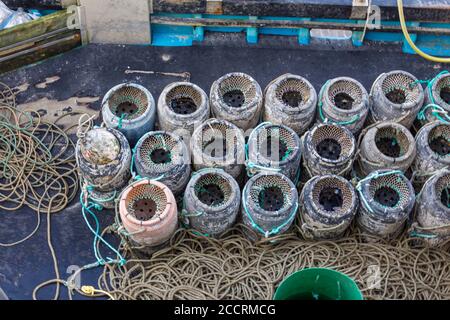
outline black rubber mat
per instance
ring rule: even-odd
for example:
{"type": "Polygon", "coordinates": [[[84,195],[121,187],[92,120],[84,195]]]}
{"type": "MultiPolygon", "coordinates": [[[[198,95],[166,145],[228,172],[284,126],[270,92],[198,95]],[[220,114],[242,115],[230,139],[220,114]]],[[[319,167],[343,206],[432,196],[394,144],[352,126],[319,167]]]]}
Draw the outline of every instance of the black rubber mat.
{"type": "MultiPolygon", "coordinates": [[[[0,80],[11,86],[29,83],[28,89],[17,97],[19,103],[32,102],[42,98],[53,100],[65,100],[72,97],[101,97],[113,86],[123,82],[132,81],[147,87],[154,96],[156,101],[164,86],[180,78],[153,74],[125,73],[125,70],[136,70],[170,72],[191,72],[191,81],[209,93],[211,83],[225,73],[238,71],[247,73],[256,79],[263,88],[273,79],[285,73],[298,74],[308,79],[318,91],[328,79],[340,76],[355,77],[369,90],[372,83],[380,73],[397,69],[409,71],[420,79],[426,79],[443,70],[442,65],[430,63],[414,55],[407,55],[389,50],[383,51],[379,49],[348,51],[342,50],[318,50],[288,47],[268,48],[245,46],[234,47],[226,43],[226,46],[182,47],[161,47],[102,45],[88,45],[32,66],[0,76],[0,80]],[[34,86],[56,75],[59,80],[41,88],[34,86]]],[[[46,238],[46,218],[42,216],[43,221],[37,234],[23,244],[9,248],[0,248],[0,286],[11,299],[30,299],[34,286],[55,276],[46,238]]],[[[58,259],[61,277],[67,278],[76,268],[95,261],[92,246],[93,237],[84,222],[79,203],[75,202],[63,211],[52,216],[52,239],[58,259]]],[[[0,242],[11,242],[22,237],[32,231],[36,222],[36,214],[26,208],[14,213],[0,211],[0,242]]],[[[101,268],[82,273],[82,284],[95,285],[101,268]]],[[[106,210],[98,214],[103,228],[113,222],[113,214],[106,210]]],[[[41,298],[51,298],[54,292],[54,286],[41,291],[41,298]]],[[[91,106],[98,110],[102,101],[98,101],[91,106]]],[[[63,289],[62,298],[67,298],[63,289]]]]}

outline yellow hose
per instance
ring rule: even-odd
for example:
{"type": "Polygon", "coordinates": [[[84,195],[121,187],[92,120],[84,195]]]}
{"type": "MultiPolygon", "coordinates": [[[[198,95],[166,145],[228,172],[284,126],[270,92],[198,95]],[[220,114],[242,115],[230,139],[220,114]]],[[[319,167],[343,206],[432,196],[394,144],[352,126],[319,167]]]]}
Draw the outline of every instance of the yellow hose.
{"type": "Polygon", "coordinates": [[[403,1],[401,0],[397,0],[398,9],[401,27],[405,38],[414,51],[421,56],[426,59],[434,62],[445,63],[450,63],[450,58],[437,57],[427,54],[422,51],[415,45],[410,36],[407,29],[403,10],[403,1]]]}

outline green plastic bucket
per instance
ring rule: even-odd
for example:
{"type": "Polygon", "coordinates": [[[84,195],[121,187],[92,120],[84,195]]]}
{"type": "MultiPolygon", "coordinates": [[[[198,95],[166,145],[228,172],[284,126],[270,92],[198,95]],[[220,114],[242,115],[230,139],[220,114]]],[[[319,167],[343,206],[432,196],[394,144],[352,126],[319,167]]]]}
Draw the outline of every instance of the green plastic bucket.
{"type": "Polygon", "coordinates": [[[309,268],[294,273],[284,280],[277,289],[274,296],[274,300],[363,300],[362,294],[353,279],[344,274],[331,269],[321,268],[309,268]]]}

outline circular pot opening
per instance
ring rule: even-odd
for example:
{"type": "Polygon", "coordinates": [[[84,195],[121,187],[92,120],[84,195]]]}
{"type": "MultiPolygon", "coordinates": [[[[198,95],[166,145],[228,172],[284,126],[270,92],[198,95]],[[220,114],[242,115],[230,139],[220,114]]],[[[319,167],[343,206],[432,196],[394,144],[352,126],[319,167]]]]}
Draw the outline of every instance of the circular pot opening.
{"type": "Polygon", "coordinates": [[[435,193],[438,199],[442,204],[445,208],[450,208],[450,173],[446,173],[441,176],[436,180],[434,188],[435,193]]]}
{"type": "Polygon", "coordinates": [[[173,112],[180,115],[187,115],[195,113],[202,104],[202,94],[194,87],[189,85],[183,84],[177,84],[168,91],[165,98],[166,103],[173,112]]]}
{"type": "Polygon", "coordinates": [[[150,155],[151,161],[156,164],[166,164],[171,162],[171,151],[163,148],[157,148],[153,150],[150,155]]]}
{"type": "Polygon", "coordinates": [[[353,106],[362,102],[363,96],[363,91],[360,86],[356,82],[347,80],[337,80],[330,85],[327,90],[329,99],[334,105],[336,107],[343,110],[352,110],[353,106]]]}
{"type": "Polygon", "coordinates": [[[244,93],[240,90],[230,90],[232,91],[225,92],[223,96],[223,99],[226,104],[231,107],[235,108],[239,108],[243,106],[245,102],[245,98],[244,93]]]}
{"type": "Polygon", "coordinates": [[[168,199],[163,189],[155,184],[148,183],[138,185],[131,188],[126,195],[125,205],[129,214],[140,221],[147,221],[162,214],[167,207],[168,203],[167,204],[168,199]]]}
{"type": "Polygon", "coordinates": [[[260,191],[259,196],[259,204],[261,208],[267,211],[277,211],[284,207],[284,198],[283,193],[281,188],[276,186],[270,186],[260,191]]]}
{"type": "Polygon", "coordinates": [[[220,187],[216,184],[214,184],[210,183],[203,186],[197,191],[197,196],[201,202],[209,206],[217,206],[224,202],[225,197],[224,193],[220,187]]]}
{"type": "Polygon", "coordinates": [[[341,126],[329,124],[319,125],[316,129],[313,129],[311,136],[311,143],[314,150],[322,158],[332,161],[336,161],[340,159],[344,160],[347,159],[353,155],[355,148],[355,141],[352,134],[341,126]]]}
{"type": "Polygon", "coordinates": [[[278,83],[275,89],[275,95],[278,101],[282,103],[286,106],[293,108],[297,108],[308,101],[311,95],[311,89],[309,85],[304,81],[300,79],[296,78],[286,78],[278,83]]]}
{"type": "Polygon", "coordinates": [[[418,103],[421,95],[420,84],[418,84],[417,79],[408,74],[401,72],[394,72],[387,75],[384,79],[381,85],[382,91],[387,99],[391,102],[395,104],[414,103],[418,103]]]}
{"type": "Polygon", "coordinates": [[[326,211],[334,211],[338,208],[341,208],[343,204],[343,196],[342,192],[339,188],[333,187],[326,187],[320,191],[319,198],[319,202],[326,211]]]}
{"type": "Polygon", "coordinates": [[[392,188],[387,186],[383,186],[375,191],[374,198],[377,202],[383,206],[388,207],[395,207],[398,203],[400,199],[400,197],[398,193],[395,189],[392,188]]]}
{"type": "Polygon", "coordinates": [[[134,202],[132,207],[134,211],[134,214],[137,219],[141,221],[145,221],[149,220],[156,214],[157,208],[155,201],[149,198],[143,198],[145,199],[141,199],[134,202]]]}
{"type": "Polygon", "coordinates": [[[135,104],[129,101],[125,101],[127,102],[123,102],[118,105],[116,111],[116,116],[121,117],[125,115],[127,116],[129,115],[131,116],[138,111],[138,106],[135,104]]]}
{"type": "Polygon", "coordinates": [[[396,104],[401,104],[405,102],[406,100],[406,94],[404,90],[400,89],[394,89],[386,93],[386,98],[390,101],[396,104]]]}
{"type": "Polygon", "coordinates": [[[195,194],[199,201],[206,205],[210,207],[217,207],[222,205],[227,202],[230,198],[232,191],[231,184],[223,176],[216,173],[205,173],[197,180],[194,186],[195,194]]]}
{"type": "MultiPolygon", "coordinates": [[[[275,162],[279,162],[284,161],[289,158],[292,153],[298,148],[299,148],[298,143],[295,139],[295,135],[290,130],[285,127],[276,125],[269,125],[261,128],[257,133],[256,139],[257,145],[257,153],[266,159],[275,162]]],[[[252,145],[254,141],[252,137],[252,145]]]]}
{"type": "Polygon", "coordinates": [[[341,152],[341,147],[339,143],[339,142],[334,139],[330,138],[328,138],[319,142],[317,146],[316,145],[316,150],[321,157],[332,160],[338,160],[340,156],[341,152]]]}
{"type": "Polygon", "coordinates": [[[437,155],[445,157],[445,156],[449,155],[450,151],[450,127],[445,125],[439,125],[430,130],[428,142],[431,150],[437,154],[437,155]]]}
{"type": "Polygon", "coordinates": [[[409,148],[409,143],[408,138],[405,133],[393,127],[384,127],[377,130],[375,137],[375,142],[376,146],[380,152],[389,157],[396,158],[403,156],[409,148]]]}
{"type": "Polygon", "coordinates": [[[248,105],[255,99],[257,90],[255,84],[249,76],[241,74],[231,74],[221,79],[218,85],[218,92],[219,96],[223,103],[229,107],[234,108],[240,108],[248,105]]]}
{"type": "Polygon", "coordinates": [[[174,112],[178,114],[182,114],[185,115],[194,113],[197,109],[197,107],[193,99],[189,97],[180,97],[171,100],[171,107],[174,112]]]}
{"type": "Polygon", "coordinates": [[[286,91],[288,92],[284,92],[282,96],[282,100],[284,104],[289,106],[293,108],[296,108],[300,106],[303,100],[303,98],[300,92],[294,91],[286,91]]]}
{"type": "Polygon", "coordinates": [[[144,113],[148,106],[149,100],[148,102],[147,96],[144,91],[140,89],[133,86],[123,86],[118,89],[109,97],[108,101],[111,112],[117,117],[122,118],[129,120],[135,119],[144,113]]]}
{"type": "Polygon", "coordinates": [[[336,106],[341,109],[346,110],[350,110],[352,107],[355,100],[349,95],[348,94],[343,92],[344,93],[339,93],[335,96],[334,101],[336,106]]]}
{"type": "Polygon", "coordinates": [[[136,152],[136,156],[147,170],[155,171],[162,170],[166,170],[173,166],[180,163],[180,160],[183,156],[185,151],[182,142],[178,140],[173,136],[165,132],[153,132],[146,135],[145,139],[141,142],[139,142],[136,152]]]}

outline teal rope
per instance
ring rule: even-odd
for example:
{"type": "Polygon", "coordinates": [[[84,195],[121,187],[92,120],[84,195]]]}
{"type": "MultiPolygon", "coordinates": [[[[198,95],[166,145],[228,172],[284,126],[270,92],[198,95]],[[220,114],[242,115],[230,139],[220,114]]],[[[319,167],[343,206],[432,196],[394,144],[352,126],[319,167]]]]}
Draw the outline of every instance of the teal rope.
{"type": "Polygon", "coordinates": [[[100,233],[100,224],[98,219],[94,212],[90,209],[102,210],[102,206],[97,204],[88,202],[87,205],[84,202],[84,191],[82,191],[80,195],[80,201],[82,208],[82,214],[85,221],[89,229],[94,235],[93,248],[94,246],[94,254],[97,260],[97,264],[103,265],[107,262],[103,259],[97,249],[97,243],[101,241],[102,242],[117,255],[118,259],[115,260],[107,257],[108,263],[112,263],[117,260],[122,267],[126,262],[125,258],[121,255],[119,251],[117,250],[102,237],[100,233]],[[86,211],[91,215],[94,220],[96,225],[95,230],[92,226],[86,216],[86,211]]]}
{"type": "Polygon", "coordinates": [[[122,129],[123,124],[123,120],[129,115],[127,113],[123,113],[120,117],[118,121],[118,125],[117,127],[118,129],[122,129]]]}
{"type": "Polygon", "coordinates": [[[432,108],[431,114],[437,119],[442,122],[448,124],[450,124],[450,116],[447,111],[444,110],[441,106],[437,105],[433,96],[432,92],[432,88],[434,84],[439,77],[444,74],[448,74],[450,72],[446,70],[445,70],[441,72],[428,82],[428,84],[426,90],[429,99],[431,103],[422,108],[420,112],[418,113],[417,118],[417,119],[422,121],[426,121],[426,117],[425,113],[427,109],[432,108]],[[442,118],[441,114],[445,115],[442,118]]]}

